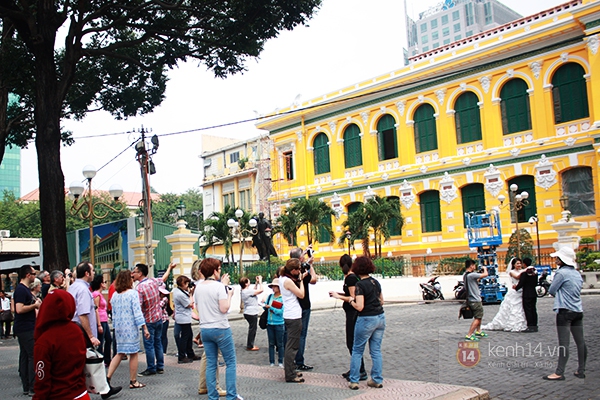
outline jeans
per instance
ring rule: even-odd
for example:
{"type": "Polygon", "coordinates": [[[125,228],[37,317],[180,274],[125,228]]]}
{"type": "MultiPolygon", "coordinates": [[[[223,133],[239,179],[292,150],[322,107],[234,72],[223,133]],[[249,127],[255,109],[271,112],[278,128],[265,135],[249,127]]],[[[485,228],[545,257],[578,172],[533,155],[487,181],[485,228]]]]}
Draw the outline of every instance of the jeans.
{"type": "Polygon", "coordinates": [[[267,329],[269,348],[269,362],[274,365],[275,361],[275,348],[277,349],[278,355],[278,363],[282,365],[283,361],[285,352],[284,345],[284,336],[285,328],[283,324],[279,325],[267,325],[267,329]]]}
{"type": "Polygon", "coordinates": [[[20,376],[24,392],[29,391],[34,391],[34,383],[35,379],[34,370],[34,330],[17,334],[19,349],[19,376],[20,376]]]}
{"type": "Polygon", "coordinates": [[[178,355],[178,360],[180,361],[187,357],[192,359],[195,355],[192,344],[193,334],[192,330],[191,323],[187,324],[181,324],[175,323],[175,326],[179,326],[181,334],[179,340],[177,341],[178,355]]]}
{"type": "Polygon", "coordinates": [[[301,334],[298,351],[295,357],[295,361],[296,365],[305,365],[304,354],[307,334],[308,332],[308,327],[310,319],[311,311],[310,309],[302,309],[302,329],[301,334]]]}
{"type": "Polygon", "coordinates": [[[144,337],[143,342],[146,355],[147,370],[151,372],[156,372],[157,369],[164,369],[164,355],[162,347],[162,320],[150,323],[145,323],[150,334],[149,340],[144,337]]]}
{"type": "Polygon", "coordinates": [[[104,363],[108,365],[111,361],[111,351],[112,339],[110,330],[108,322],[100,322],[103,330],[103,334],[99,334],[99,338],[100,342],[99,349],[104,357],[104,363]]]}
{"type": "Polygon", "coordinates": [[[181,326],[175,322],[173,331],[174,339],[177,349],[179,349],[179,342],[181,335],[181,326]]]}
{"type": "Polygon", "coordinates": [[[244,314],[244,318],[245,318],[249,325],[247,339],[247,343],[246,348],[250,349],[254,347],[255,338],[257,330],[258,315],[252,315],[244,314]]]}
{"type": "Polygon", "coordinates": [[[0,321],[0,337],[4,337],[9,338],[7,337],[11,336],[11,327],[12,321],[0,321]]]}
{"type": "MultiPolygon", "coordinates": [[[[346,336],[346,344],[349,351],[351,356],[354,342],[354,335],[356,322],[358,315],[358,311],[354,309],[346,311],[346,320],[345,324],[346,336]]],[[[360,371],[362,375],[365,371],[364,362],[364,358],[361,357],[361,366],[360,371]]]]}
{"type": "Polygon", "coordinates": [[[233,400],[237,399],[236,379],[236,355],[231,328],[222,329],[213,328],[211,329],[201,329],[201,333],[204,346],[206,361],[206,380],[209,400],[219,400],[219,395],[216,387],[217,385],[216,377],[217,373],[218,351],[220,350],[226,365],[226,382],[227,400],[233,400]]]}
{"type": "Polygon", "coordinates": [[[572,335],[577,347],[578,359],[578,374],[584,374],[587,356],[587,347],[584,340],[583,323],[583,313],[571,311],[566,309],[559,309],[556,319],[559,347],[559,355],[558,364],[555,373],[563,377],[565,368],[569,355],[570,335],[572,335]]]}
{"type": "Polygon", "coordinates": [[[299,347],[302,328],[302,319],[285,319],[285,327],[287,334],[287,339],[285,347],[284,361],[285,377],[287,382],[296,378],[295,364],[294,360],[299,347]]]}
{"type": "Polygon", "coordinates": [[[350,381],[355,383],[359,382],[360,369],[361,361],[367,342],[369,343],[369,348],[372,361],[371,378],[375,383],[383,383],[382,370],[382,364],[383,362],[381,350],[381,346],[386,325],[385,314],[383,313],[375,316],[358,316],[355,327],[355,331],[350,370],[350,381]]]}
{"type": "Polygon", "coordinates": [[[164,321],[163,320],[162,331],[162,341],[163,353],[165,354],[167,353],[168,343],[168,338],[167,334],[169,326],[169,321],[168,319],[164,321]]]}

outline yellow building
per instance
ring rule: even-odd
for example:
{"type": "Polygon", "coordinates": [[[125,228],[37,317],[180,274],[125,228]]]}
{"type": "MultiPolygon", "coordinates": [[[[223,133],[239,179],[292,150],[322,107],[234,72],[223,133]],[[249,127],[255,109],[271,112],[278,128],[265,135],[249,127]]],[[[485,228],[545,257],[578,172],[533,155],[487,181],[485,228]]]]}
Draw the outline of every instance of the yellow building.
{"type": "MultiPolygon", "coordinates": [[[[331,222],[336,235],[341,235],[341,224],[355,204],[374,194],[384,197],[395,197],[400,203],[406,225],[383,245],[383,254],[424,256],[430,248],[434,255],[456,255],[469,253],[463,213],[500,206],[499,195],[513,200],[508,188],[513,184],[529,194],[529,204],[518,213],[518,222],[536,237],[535,228],[528,223],[531,216],[538,215],[542,252],[547,251],[558,235],[550,226],[560,218],[560,196],[568,195],[570,212],[576,220],[583,223],[579,236],[598,238],[598,198],[600,150],[600,0],[576,0],[412,57],[408,65],[390,73],[328,93],[265,119],[257,124],[258,128],[268,130],[274,143],[271,159],[273,190],[270,199],[273,218],[295,198],[315,196],[333,206],[340,218],[331,222]]],[[[508,208],[502,208],[501,215],[504,244],[498,251],[505,251],[509,237],[516,227],[508,208]]],[[[337,260],[346,250],[337,244],[319,243],[318,256],[337,260]]],[[[301,228],[298,245],[306,246],[306,232],[301,228]]],[[[286,242],[277,237],[276,241],[284,254],[286,242]]]]}

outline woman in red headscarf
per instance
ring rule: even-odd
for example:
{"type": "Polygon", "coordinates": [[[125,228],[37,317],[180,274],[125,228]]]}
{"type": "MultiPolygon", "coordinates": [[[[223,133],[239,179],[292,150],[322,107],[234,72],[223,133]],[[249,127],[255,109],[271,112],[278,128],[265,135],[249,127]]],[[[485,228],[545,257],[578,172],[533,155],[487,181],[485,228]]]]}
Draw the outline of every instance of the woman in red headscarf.
{"type": "Polygon", "coordinates": [[[81,328],[72,321],[76,308],[73,296],[64,290],[55,290],[48,293],[39,310],[34,333],[35,343],[34,347],[35,379],[33,399],[56,399],[65,400],[70,399],[89,400],[90,398],[87,392],[84,371],[86,360],[86,343],[81,328]]]}

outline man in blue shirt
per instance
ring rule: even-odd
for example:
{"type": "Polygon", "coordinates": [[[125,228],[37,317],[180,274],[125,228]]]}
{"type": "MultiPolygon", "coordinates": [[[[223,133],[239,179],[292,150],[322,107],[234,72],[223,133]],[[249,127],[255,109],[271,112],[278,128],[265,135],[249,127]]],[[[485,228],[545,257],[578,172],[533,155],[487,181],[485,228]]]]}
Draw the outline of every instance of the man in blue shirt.
{"type": "Polygon", "coordinates": [[[35,271],[31,265],[23,265],[19,271],[20,282],[15,289],[13,296],[15,307],[15,315],[13,329],[13,333],[18,337],[19,351],[19,374],[22,382],[23,390],[23,394],[33,396],[34,392],[34,333],[36,318],[36,311],[41,305],[41,300],[33,296],[28,286],[36,279],[35,271]]]}
{"type": "Polygon", "coordinates": [[[572,334],[577,347],[578,359],[578,368],[574,375],[581,379],[585,378],[585,367],[587,355],[587,348],[585,344],[583,328],[583,311],[581,297],[581,292],[583,281],[580,272],[576,270],[576,256],[574,250],[569,247],[563,247],[550,255],[557,258],[555,263],[559,266],[548,292],[555,297],[553,309],[557,314],[556,321],[559,343],[559,358],[555,373],[542,378],[546,380],[564,380],[564,370],[569,357],[570,334],[572,334]]]}

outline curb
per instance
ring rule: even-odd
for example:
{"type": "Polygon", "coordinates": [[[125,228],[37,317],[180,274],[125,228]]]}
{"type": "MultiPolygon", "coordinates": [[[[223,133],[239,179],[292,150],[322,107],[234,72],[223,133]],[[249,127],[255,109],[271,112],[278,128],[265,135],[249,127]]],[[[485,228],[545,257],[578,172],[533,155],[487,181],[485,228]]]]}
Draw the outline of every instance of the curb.
{"type": "Polygon", "coordinates": [[[437,400],[490,400],[489,391],[480,388],[472,387],[463,387],[458,390],[454,392],[438,396],[433,399],[437,400]]]}

